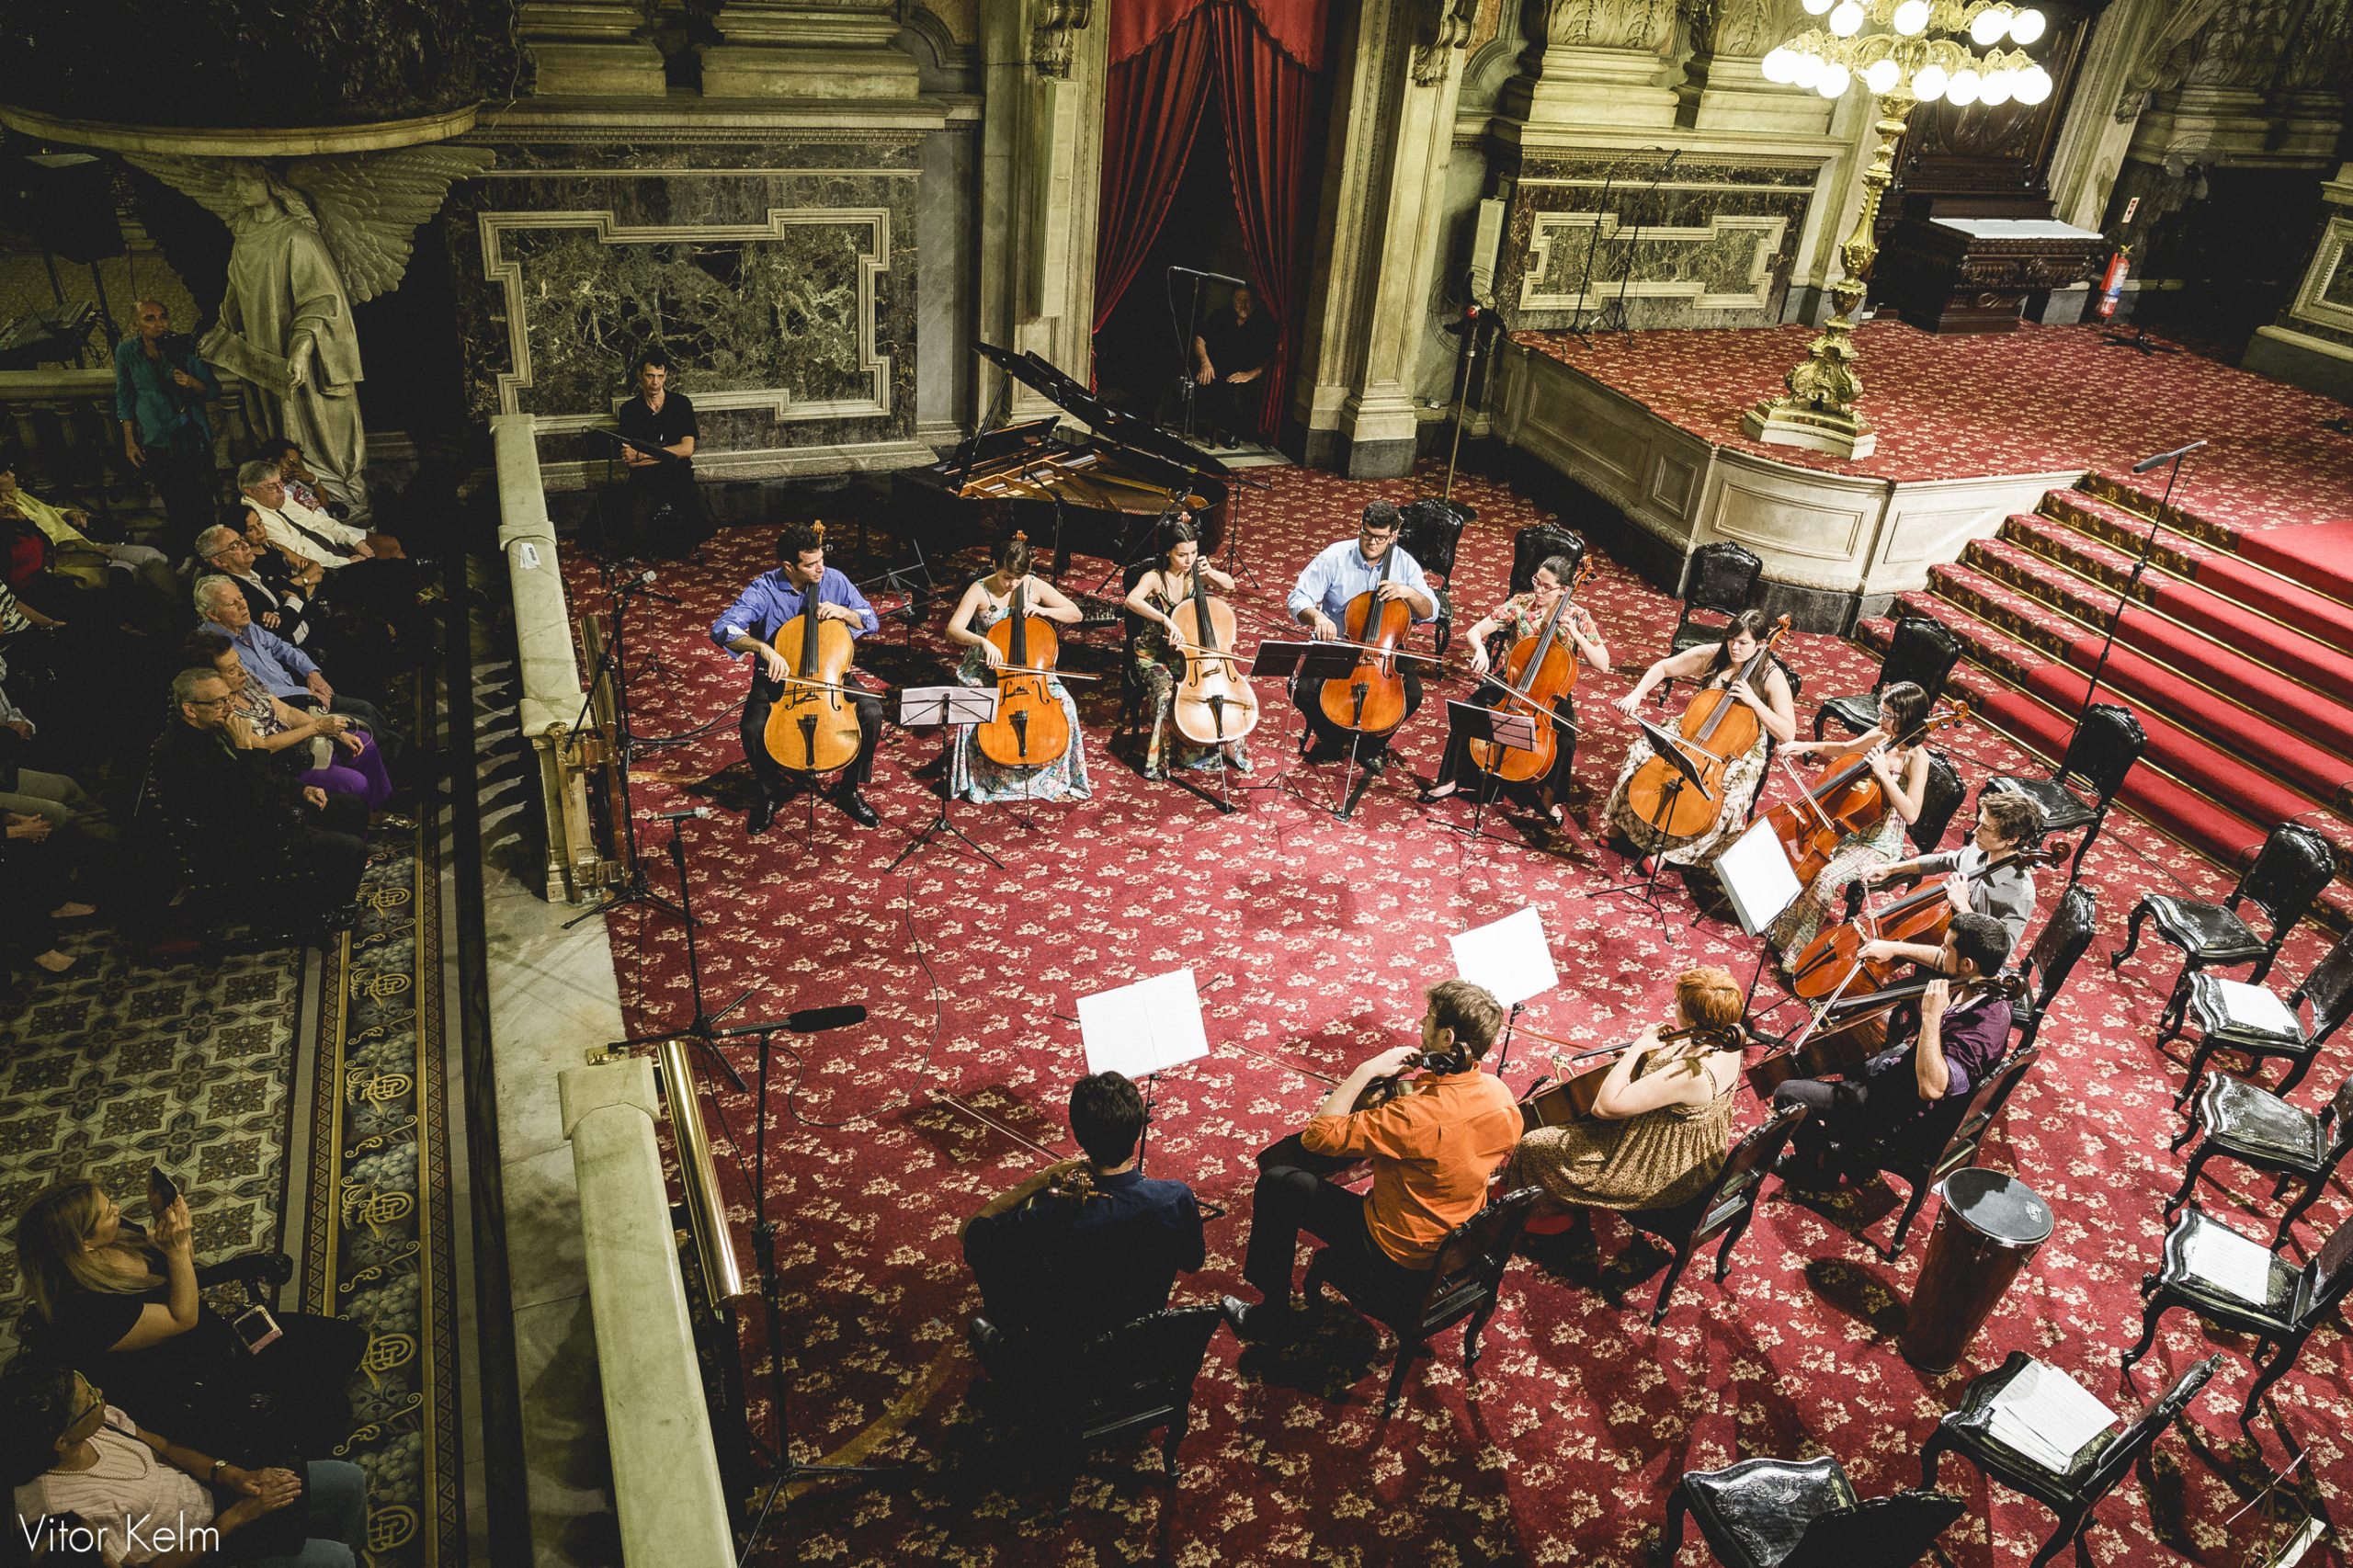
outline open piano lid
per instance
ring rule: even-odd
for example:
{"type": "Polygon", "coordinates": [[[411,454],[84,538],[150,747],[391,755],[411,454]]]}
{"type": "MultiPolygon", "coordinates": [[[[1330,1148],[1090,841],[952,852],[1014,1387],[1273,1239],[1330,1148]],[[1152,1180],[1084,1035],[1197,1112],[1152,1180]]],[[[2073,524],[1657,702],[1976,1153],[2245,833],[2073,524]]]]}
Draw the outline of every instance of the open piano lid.
{"type": "Polygon", "coordinates": [[[1222,476],[1230,472],[1221,461],[1207,453],[1142,420],[1115,409],[1033,351],[1017,354],[976,340],[976,350],[1008,374],[1048,399],[1096,432],[1102,441],[1154,457],[1200,474],[1222,476]]]}

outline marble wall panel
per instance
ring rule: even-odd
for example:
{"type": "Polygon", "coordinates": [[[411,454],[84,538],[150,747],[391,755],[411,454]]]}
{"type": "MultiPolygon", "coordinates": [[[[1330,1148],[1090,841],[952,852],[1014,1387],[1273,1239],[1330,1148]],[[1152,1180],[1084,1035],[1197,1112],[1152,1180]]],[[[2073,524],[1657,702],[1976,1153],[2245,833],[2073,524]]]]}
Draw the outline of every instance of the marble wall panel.
{"type": "Polygon", "coordinates": [[[609,445],[589,434],[627,394],[628,360],[641,344],[658,337],[673,358],[672,384],[696,401],[707,455],[912,444],[918,416],[918,191],[923,180],[920,137],[877,137],[629,144],[580,139],[497,142],[498,171],[452,191],[449,224],[472,413],[480,417],[510,411],[540,415],[543,463],[602,462],[609,445]]]}
{"type": "Polygon", "coordinates": [[[1633,327],[1776,324],[1820,171],[1815,163],[1682,159],[1654,187],[1649,167],[1617,166],[1612,155],[1526,155],[1520,161],[1498,272],[1497,298],[1513,330],[1571,326],[1582,302],[1586,324],[1624,293],[1626,324],[1633,327]]]}

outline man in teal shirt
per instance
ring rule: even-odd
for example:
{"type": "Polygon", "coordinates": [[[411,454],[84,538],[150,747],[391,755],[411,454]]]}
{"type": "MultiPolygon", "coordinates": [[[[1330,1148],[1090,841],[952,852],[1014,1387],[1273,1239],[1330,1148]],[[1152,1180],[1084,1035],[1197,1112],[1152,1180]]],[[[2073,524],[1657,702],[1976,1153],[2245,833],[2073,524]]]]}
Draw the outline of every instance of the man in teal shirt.
{"type": "Polygon", "coordinates": [[[212,460],[212,435],[204,405],[221,388],[185,335],[173,335],[168,307],[153,300],[141,300],[136,305],[137,334],[119,343],[115,351],[116,408],[129,461],[147,475],[164,503],[176,555],[191,549],[196,533],[217,521],[218,483],[212,460]]]}

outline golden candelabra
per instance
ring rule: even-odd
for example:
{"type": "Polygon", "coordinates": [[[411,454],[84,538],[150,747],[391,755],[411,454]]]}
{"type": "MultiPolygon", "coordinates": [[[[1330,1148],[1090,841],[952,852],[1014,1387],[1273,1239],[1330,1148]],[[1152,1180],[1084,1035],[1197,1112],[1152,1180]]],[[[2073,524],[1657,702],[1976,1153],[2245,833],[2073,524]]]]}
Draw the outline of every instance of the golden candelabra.
{"type": "Polygon", "coordinates": [[[1865,298],[1877,247],[1872,235],[1881,201],[1893,178],[1895,152],[1916,104],[1939,100],[1955,104],[2041,103],[2053,88],[2050,75],[2020,51],[1993,49],[2006,35],[2021,46],[2034,42],[2045,29],[2040,12],[1990,0],[1802,0],[1809,13],[1824,17],[1825,27],[1808,29],[1768,54],[1761,68],[1769,80],[1817,92],[1833,100],[1857,88],[1876,106],[1875,153],[1862,177],[1864,198],[1854,228],[1839,249],[1840,275],[1830,286],[1835,312],[1785,379],[1786,395],[1760,402],[1743,415],[1743,429],[1754,438],[1861,459],[1875,449],[1876,435],[1857,404],[1862,394],[1852,317],[1865,298]],[[1972,42],[1989,50],[1981,56],[1967,47],[1972,42]]]}

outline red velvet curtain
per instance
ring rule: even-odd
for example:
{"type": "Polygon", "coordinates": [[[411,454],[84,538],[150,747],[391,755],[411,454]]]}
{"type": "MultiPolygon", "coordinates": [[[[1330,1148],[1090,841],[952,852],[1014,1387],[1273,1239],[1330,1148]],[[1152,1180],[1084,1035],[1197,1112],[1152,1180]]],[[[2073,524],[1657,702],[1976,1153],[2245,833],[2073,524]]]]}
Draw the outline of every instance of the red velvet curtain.
{"type": "Polygon", "coordinates": [[[1211,28],[1197,12],[1155,37],[1149,48],[1114,65],[1108,73],[1105,118],[1105,157],[1098,228],[1094,330],[1099,333],[1140,269],[1160,231],[1187,163],[1211,85],[1211,28]]]}
{"type": "Polygon", "coordinates": [[[1278,48],[1313,73],[1320,67],[1328,0],[1108,0],[1109,61],[1115,66],[1133,57],[1206,6],[1234,6],[1246,8],[1278,48]]]}
{"type": "Polygon", "coordinates": [[[1261,302],[1284,330],[1280,348],[1263,379],[1267,384],[1258,424],[1262,437],[1271,437],[1277,428],[1298,335],[1291,329],[1303,297],[1302,261],[1308,203],[1304,196],[1309,114],[1314,74],[1238,6],[1218,6],[1209,9],[1230,165],[1245,246],[1261,302]]]}

